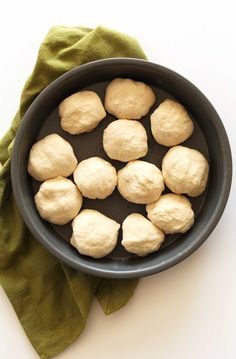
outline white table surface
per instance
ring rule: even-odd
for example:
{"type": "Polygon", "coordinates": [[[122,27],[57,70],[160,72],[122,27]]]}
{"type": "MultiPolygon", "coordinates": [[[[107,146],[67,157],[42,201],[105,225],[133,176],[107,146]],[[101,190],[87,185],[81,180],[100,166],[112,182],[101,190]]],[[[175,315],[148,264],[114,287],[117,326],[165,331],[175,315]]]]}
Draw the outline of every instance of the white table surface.
{"type": "MultiPolygon", "coordinates": [[[[186,77],[202,90],[216,108],[224,123],[231,141],[233,156],[236,148],[236,27],[234,1],[182,1],[106,1],[52,1],[43,2],[7,0],[1,7],[0,18],[1,50],[0,65],[0,136],[6,131],[18,106],[21,89],[34,64],[38,47],[49,28],[54,24],[93,26],[101,24],[126,32],[138,38],[150,60],[171,68],[186,77]]],[[[235,335],[236,331],[236,253],[235,206],[236,198],[235,183],[233,183],[229,202],[219,224],[202,247],[184,262],[167,271],[141,280],[135,294],[126,307],[112,315],[106,317],[96,302],[93,303],[85,331],[77,341],[56,358],[61,359],[85,358],[90,359],[124,358],[139,359],[236,359],[235,335]]],[[[39,357],[28,340],[3,290],[0,287],[0,359],[35,359],[39,357]]]]}

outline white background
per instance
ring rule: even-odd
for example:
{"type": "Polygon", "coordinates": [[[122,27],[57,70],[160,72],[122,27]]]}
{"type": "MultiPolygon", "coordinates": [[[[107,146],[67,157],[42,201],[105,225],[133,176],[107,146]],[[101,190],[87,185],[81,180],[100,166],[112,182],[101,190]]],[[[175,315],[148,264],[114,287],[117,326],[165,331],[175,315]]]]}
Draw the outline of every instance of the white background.
{"type": "MultiPolygon", "coordinates": [[[[21,90],[25,80],[32,70],[39,45],[51,25],[80,25],[92,27],[101,24],[130,34],[138,38],[150,60],[171,68],[186,77],[201,89],[219,112],[230,137],[233,155],[236,149],[236,27],[234,1],[182,1],[121,1],[64,1],[8,1],[1,5],[0,22],[1,45],[0,68],[0,136],[6,131],[18,106],[21,90]]],[[[233,183],[230,199],[220,222],[205,244],[193,255],[182,263],[167,271],[141,280],[135,294],[126,307],[107,318],[94,300],[85,331],[77,341],[56,358],[61,359],[85,358],[90,359],[124,358],[139,359],[236,359],[236,257],[235,204],[236,200],[235,183],[233,183]]],[[[5,294],[0,287],[0,359],[36,359],[38,356],[27,339],[5,294]]]]}

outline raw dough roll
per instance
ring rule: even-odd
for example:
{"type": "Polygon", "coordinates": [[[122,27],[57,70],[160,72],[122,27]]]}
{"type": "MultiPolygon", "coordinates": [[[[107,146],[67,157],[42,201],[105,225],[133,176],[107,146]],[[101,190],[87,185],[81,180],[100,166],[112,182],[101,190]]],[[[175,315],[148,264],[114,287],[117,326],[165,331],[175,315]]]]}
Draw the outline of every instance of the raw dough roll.
{"type": "Polygon", "coordinates": [[[110,113],[118,118],[131,119],[139,119],[143,116],[146,115],[154,103],[155,101],[155,97],[154,93],[151,88],[142,82],[135,81],[131,79],[116,78],[109,84],[106,90],[105,101],[105,109],[110,113]]]}

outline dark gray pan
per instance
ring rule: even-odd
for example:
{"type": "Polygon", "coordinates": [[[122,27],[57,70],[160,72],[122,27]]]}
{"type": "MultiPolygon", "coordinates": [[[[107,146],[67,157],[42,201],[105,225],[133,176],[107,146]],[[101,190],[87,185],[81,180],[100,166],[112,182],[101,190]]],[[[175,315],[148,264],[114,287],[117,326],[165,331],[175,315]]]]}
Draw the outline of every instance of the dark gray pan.
{"type": "MultiPolygon", "coordinates": [[[[54,255],[64,262],[76,269],[104,277],[125,278],[139,277],[152,274],[166,269],[183,260],[196,250],[207,238],[215,227],[223,212],[229,195],[232,173],[232,165],[230,148],[226,132],[218,115],[206,97],[190,82],[178,74],[164,67],[143,60],[121,58],[101,60],[83,65],[68,72],[49,85],[34,101],[27,112],[17,132],[12,158],[11,170],[14,195],[26,225],[39,241],[54,255]],[[144,82],[152,87],[156,95],[156,102],[148,114],[141,121],[147,130],[149,141],[149,152],[143,159],[160,167],[162,159],[168,148],[157,144],[152,137],[150,129],[150,113],[166,98],[174,98],[185,106],[192,118],[195,126],[194,134],[183,145],[200,150],[208,159],[210,164],[210,175],[207,189],[202,196],[195,198],[190,198],[196,215],[195,224],[191,230],[183,235],[166,236],[166,240],[159,251],[146,257],[140,258],[126,252],[120,244],[122,233],[120,229],[118,245],[110,255],[102,259],[93,259],[79,254],[68,242],[71,235],[71,225],[59,226],[53,226],[41,219],[35,207],[33,197],[39,186],[27,173],[27,161],[31,146],[39,139],[51,133],[58,133],[71,143],[79,161],[94,156],[99,156],[110,161],[118,169],[126,165],[118,161],[112,161],[106,155],[102,147],[102,136],[104,128],[116,118],[108,114],[96,129],[92,132],[74,136],[63,131],[60,127],[60,121],[58,115],[58,105],[64,98],[77,91],[87,89],[95,91],[103,101],[106,87],[109,81],[117,77],[130,78],[144,82]]],[[[94,200],[84,199],[83,208],[94,208],[121,223],[128,214],[135,212],[145,215],[145,206],[129,203],[120,196],[116,189],[111,196],[104,200],[94,200]]]]}

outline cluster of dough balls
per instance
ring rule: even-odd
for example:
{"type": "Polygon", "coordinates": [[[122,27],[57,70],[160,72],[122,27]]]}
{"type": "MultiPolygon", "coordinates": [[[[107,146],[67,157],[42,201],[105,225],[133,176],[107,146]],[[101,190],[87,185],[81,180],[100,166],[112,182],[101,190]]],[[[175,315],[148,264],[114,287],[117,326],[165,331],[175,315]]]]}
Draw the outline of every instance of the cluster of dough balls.
{"type": "Polygon", "coordinates": [[[46,220],[54,224],[63,225],[71,221],[78,213],[82,205],[82,196],[78,188],[71,180],[65,177],[72,175],[78,163],[71,145],[58,134],[51,134],[36,143],[31,147],[28,163],[28,171],[31,176],[42,183],[35,197],[35,203],[40,216],[46,220]]]}
{"type": "Polygon", "coordinates": [[[111,114],[115,116],[118,120],[111,122],[104,131],[103,138],[103,147],[108,157],[122,162],[126,162],[139,159],[147,154],[148,150],[148,140],[146,131],[142,124],[138,121],[145,115],[147,114],[155,102],[155,95],[152,89],[143,82],[135,81],[130,79],[116,78],[107,86],[105,97],[105,109],[111,114]]]}
{"type": "Polygon", "coordinates": [[[190,116],[182,105],[170,99],[164,100],[150,116],[151,131],[155,140],[160,144],[171,148],[163,158],[161,170],[153,164],[140,159],[148,153],[148,137],[145,129],[139,120],[149,112],[156,100],[153,90],[144,83],[130,79],[116,78],[106,88],[104,107],[98,95],[92,91],[81,91],[71,95],[59,104],[59,113],[62,129],[73,135],[91,131],[106,117],[106,111],[117,118],[106,127],[103,133],[103,148],[110,159],[128,163],[118,172],[109,162],[99,157],[92,157],[78,163],[70,143],[57,134],[51,134],[34,144],[30,152],[28,164],[28,173],[41,183],[35,198],[35,204],[41,217],[54,224],[63,225],[72,221],[72,231],[71,244],[82,254],[97,258],[105,257],[116,247],[120,224],[96,210],[84,209],[80,212],[83,201],[83,196],[92,199],[104,199],[111,195],[116,187],[121,195],[129,202],[146,205],[147,218],[137,213],[130,214],[122,224],[123,235],[121,243],[127,251],[142,257],[158,250],[165,238],[165,234],[184,233],[190,229],[194,222],[194,213],[190,202],[183,194],[194,197],[202,194],[206,187],[209,168],[207,160],[199,151],[178,145],[192,136],[194,126],[190,116]],[[166,186],[174,193],[162,194],[166,186]],[[73,176],[74,182],[67,177],[73,176]]]}
{"type": "Polygon", "coordinates": [[[116,246],[120,224],[97,211],[93,210],[84,210],[80,211],[83,201],[83,197],[103,199],[110,195],[117,185],[117,175],[116,170],[110,163],[99,157],[93,157],[78,163],[70,144],[57,134],[51,134],[34,144],[30,152],[28,164],[28,171],[37,181],[43,181],[40,185],[39,189],[35,196],[35,201],[36,207],[41,217],[53,224],[62,225],[66,224],[73,220],[72,224],[73,234],[71,240],[71,244],[77,248],[80,253],[97,258],[103,257],[111,252],[116,246]],[[64,176],[69,176],[73,174],[74,182],[64,176]]]}

